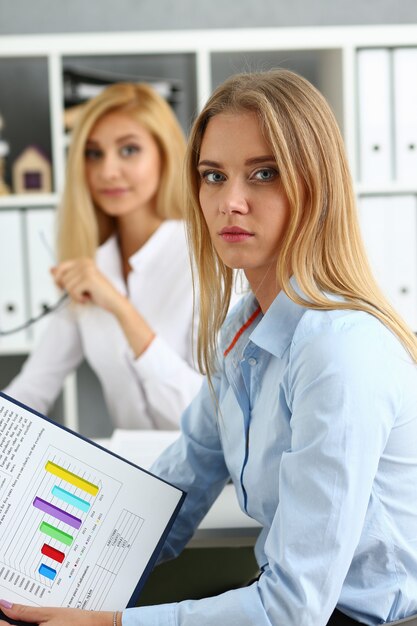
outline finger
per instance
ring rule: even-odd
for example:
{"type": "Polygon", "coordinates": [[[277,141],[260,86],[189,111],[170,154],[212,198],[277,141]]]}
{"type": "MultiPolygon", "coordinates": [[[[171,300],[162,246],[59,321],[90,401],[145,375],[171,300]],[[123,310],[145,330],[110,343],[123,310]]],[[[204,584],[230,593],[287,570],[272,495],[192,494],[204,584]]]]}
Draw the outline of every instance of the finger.
{"type": "Polygon", "coordinates": [[[73,266],[69,266],[64,268],[62,265],[55,267],[51,269],[51,273],[56,285],[62,289],[66,289],[66,282],[70,276],[72,276],[76,270],[73,266]]]}
{"type": "Polygon", "coordinates": [[[92,295],[88,285],[75,279],[70,281],[65,285],[65,289],[70,296],[74,301],[82,303],[83,302],[91,301],[92,295]]]}
{"type": "Polygon", "coordinates": [[[73,294],[81,293],[86,287],[83,280],[81,280],[79,276],[71,274],[72,275],[68,275],[61,281],[66,291],[72,295],[73,294]]]}
{"type": "Polygon", "coordinates": [[[63,289],[64,288],[62,284],[56,268],[51,268],[50,271],[51,274],[56,286],[61,289],[63,289]]]}
{"type": "Polygon", "coordinates": [[[13,604],[4,600],[0,600],[0,607],[3,613],[9,618],[25,622],[33,622],[40,623],[47,620],[49,614],[48,609],[41,607],[35,607],[18,604],[13,604]]]}
{"type": "Polygon", "coordinates": [[[58,272],[67,271],[67,270],[72,268],[76,263],[79,263],[80,259],[71,259],[69,260],[63,261],[56,265],[55,268],[58,272]]]}

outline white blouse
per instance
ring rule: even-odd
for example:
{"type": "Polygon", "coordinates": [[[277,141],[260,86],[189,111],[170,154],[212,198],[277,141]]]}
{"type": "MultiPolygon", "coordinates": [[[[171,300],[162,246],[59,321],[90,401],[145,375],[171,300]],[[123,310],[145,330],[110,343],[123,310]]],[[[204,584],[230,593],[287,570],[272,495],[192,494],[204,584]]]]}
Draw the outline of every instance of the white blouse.
{"type": "Polygon", "coordinates": [[[192,341],[192,281],[189,257],[183,222],[175,220],[164,222],[142,248],[128,260],[132,269],[126,284],[123,278],[121,257],[116,237],[112,236],[97,251],[96,262],[99,269],[122,294],[126,295],[157,335],[146,351],[136,360],[116,319],[112,314],[97,306],[67,304],[54,314],[38,345],[24,365],[21,372],[4,391],[14,398],[43,413],[47,412],[59,393],[66,375],[86,359],[100,381],[108,408],[115,427],[137,429],[178,429],[181,413],[200,389],[202,378],[195,368],[192,341]]]}

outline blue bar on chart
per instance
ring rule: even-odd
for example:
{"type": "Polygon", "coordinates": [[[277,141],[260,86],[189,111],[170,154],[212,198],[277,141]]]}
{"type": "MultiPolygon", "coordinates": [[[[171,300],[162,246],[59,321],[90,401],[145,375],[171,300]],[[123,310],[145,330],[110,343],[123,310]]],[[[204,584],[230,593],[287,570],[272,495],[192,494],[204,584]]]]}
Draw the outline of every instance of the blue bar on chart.
{"type": "Polygon", "coordinates": [[[41,575],[46,577],[51,580],[54,580],[55,577],[57,572],[52,568],[42,563],[38,570],[41,575]]]}
{"type": "Polygon", "coordinates": [[[88,512],[90,507],[90,503],[60,487],[54,486],[52,490],[52,495],[53,495],[66,503],[75,507],[83,511],[84,512],[88,512]]]}

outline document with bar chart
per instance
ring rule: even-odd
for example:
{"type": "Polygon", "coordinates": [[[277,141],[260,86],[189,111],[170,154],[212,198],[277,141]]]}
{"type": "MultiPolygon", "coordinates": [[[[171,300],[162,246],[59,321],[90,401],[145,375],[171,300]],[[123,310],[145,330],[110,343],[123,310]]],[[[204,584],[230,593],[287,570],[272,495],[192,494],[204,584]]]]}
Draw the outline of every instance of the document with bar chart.
{"type": "Polygon", "coordinates": [[[45,606],[63,606],[96,610],[116,610],[133,604],[185,497],[182,491],[142,469],[43,417],[0,393],[0,596],[12,602],[45,606]]]}

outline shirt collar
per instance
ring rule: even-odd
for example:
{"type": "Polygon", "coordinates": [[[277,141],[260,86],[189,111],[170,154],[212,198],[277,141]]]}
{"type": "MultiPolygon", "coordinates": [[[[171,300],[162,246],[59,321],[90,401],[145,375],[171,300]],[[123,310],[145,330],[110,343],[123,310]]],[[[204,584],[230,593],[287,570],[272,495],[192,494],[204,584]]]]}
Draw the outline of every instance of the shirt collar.
{"type": "MultiPolygon", "coordinates": [[[[178,235],[183,225],[180,220],[168,220],[163,222],[144,245],[129,258],[129,263],[134,271],[148,270],[148,262],[154,262],[165,251],[167,246],[176,244],[172,240],[178,235]]],[[[96,262],[99,268],[108,276],[117,280],[123,280],[122,275],[122,267],[121,256],[116,234],[112,234],[104,243],[99,246],[96,252],[96,262]]]]}
{"type": "MultiPolygon", "coordinates": [[[[287,348],[291,342],[296,328],[306,309],[293,301],[281,290],[265,314],[255,315],[259,305],[254,295],[250,293],[240,300],[229,316],[223,328],[222,335],[222,346],[224,351],[233,353],[233,348],[229,350],[235,339],[243,328],[242,335],[246,335],[246,339],[251,341],[262,349],[281,359],[287,348]]],[[[302,295],[296,282],[293,277],[290,282],[297,292],[302,295]]]]}
{"type": "MultiPolygon", "coordinates": [[[[258,303],[252,292],[249,292],[248,294],[242,297],[232,309],[222,326],[221,333],[221,338],[222,352],[228,352],[231,345],[232,344],[237,333],[247,324],[248,320],[252,318],[259,307],[258,303]]],[[[258,322],[260,316],[254,319],[254,324],[258,322]]],[[[253,329],[253,323],[251,328],[248,332],[253,329]]]]}
{"type": "Polygon", "coordinates": [[[269,352],[274,356],[281,358],[291,342],[295,331],[300,321],[306,310],[306,308],[296,303],[287,296],[282,290],[272,303],[267,311],[259,323],[250,335],[250,340],[264,350],[269,352]]]}
{"type": "Polygon", "coordinates": [[[97,248],[95,258],[97,266],[107,277],[115,282],[123,282],[123,278],[121,257],[116,235],[113,234],[102,244],[97,248]]]}
{"type": "Polygon", "coordinates": [[[157,262],[161,255],[165,254],[167,249],[178,244],[178,239],[182,243],[184,238],[179,238],[179,234],[184,228],[182,220],[166,220],[161,223],[157,229],[141,248],[134,253],[129,259],[129,263],[134,271],[144,271],[145,267],[147,272],[149,271],[148,264],[152,265],[157,262]]]}

